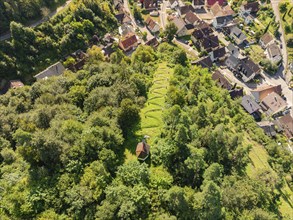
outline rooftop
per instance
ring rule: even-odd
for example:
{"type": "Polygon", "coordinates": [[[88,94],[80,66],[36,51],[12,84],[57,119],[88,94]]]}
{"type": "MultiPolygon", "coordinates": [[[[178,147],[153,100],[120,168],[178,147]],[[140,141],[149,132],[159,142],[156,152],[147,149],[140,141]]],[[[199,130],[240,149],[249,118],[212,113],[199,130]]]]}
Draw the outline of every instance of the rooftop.
{"type": "Polygon", "coordinates": [[[247,95],[243,96],[241,104],[248,113],[251,114],[260,110],[261,108],[254,100],[251,96],[247,95]]]}
{"type": "Polygon", "coordinates": [[[277,93],[273,92],[269,94],[262,100],[261,105],[264,111],[266,111],[268,115],[273,115],[277,113],[286,109],[287,105],[286,101],[279,95],[277,93]]]}

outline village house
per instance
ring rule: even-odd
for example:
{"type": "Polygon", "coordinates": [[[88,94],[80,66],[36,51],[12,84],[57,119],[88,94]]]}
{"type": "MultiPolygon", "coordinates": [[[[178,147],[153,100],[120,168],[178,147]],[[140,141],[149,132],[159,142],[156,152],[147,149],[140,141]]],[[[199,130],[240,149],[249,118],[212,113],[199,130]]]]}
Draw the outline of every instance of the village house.
{"type": "Polygon", "coordinates": [[[160,25],[156,22],[150,17],[149,16],[146,20],[146,24],[147,28],[151,31],[150,32],[154,34],[155,33],[159,32],[160,30],[160,25]]]}
{"type": "Polygon", "coordinates": [[[130,16],[123,12],[121,13],[119,13],[115,15],[115,17],[117,20],[119,24],[127,24],[131,25],[132,24],[132,20],[131,20],[130,16]]]}
{"type": "Polygon", "coordinates": [[[274,39],[270,33],[268,32],[267,32],[260,38],[259,42],[260,46],[264,49],[268,48],[266,47],[268,46],[273,43],[274,43],[274,39]]]}
{"type": "Polygon", "coordinates": [[[240,59],[237,58],[233,55],[231,55],[226,59],[225,64],[228,68],[230,70],[234,73],[238,72],[237,71],[238,66],[240,62],[240,59]]]}
{"type": "Polygon", "coordinates": [[[54,76],[58,76],[63,74],[65,70],[65,68],[62,64],[61,62],[57,62],[38,74],[34,76],[37,80],[46,79],[54,76]]]}
{"type": "Polygon", "coordinates": [[[274,117],[280,115],[284,111],[287,109],[287,104],[286,102],[281,96],[274,92],[273,92],[269,94],[261,101],[260,105],[265,113],[269,116],[273,116],[274,117]]]}
{"type": "Polygon", "coordinates": [[[261,102],[267,95],[273,92],[278,93],[276,94],[280,95],[282,94],[282,90],[281,85],[274,86],[272,85],[264,85],[262,86],[257,88],[253,90],[251,90],[251,93],[254,97],[257,102],[261,102]]]}
{"type": "Polygon", "coordinates": [[[270,137],[275,137],[276,135],[275,124],[273,122],[267,121],[260,121],[262,122],[257,122],[257,125],[261,128],[262,128],[265,134],[270,137]]]}
{"type": "Polygon", "coordinates": [[[240,52],[239,48],[234,45],[235,44],[229,43],[229,46],[228,44],[227,49],[229,54],[235,56],[233,57],[238,58],[240,53],[240,52]]]}
{"type": "Polygon", "coordinates": [[[213,16],[217,17],[221,16],[234,15],[235,13],[229,5],[227,5],[223,7],[218,3],[220,2],[216,2],[215,4],[211,6],[210,11],[213,16]]]}
{"type": "Polygon", "coordinates": [[[136,155],[139,161],[140,160],[144,161],[148,158],[150,151],[150,147],[145,141],[141,141],[143,142],[138,143],[136,149],[136,155]]]}
{"type": "Polygon", "coordinates": [[[205,4],[206,4],[205,0],[193,0],[192,2],[192,6],[196,9],[200,9],[204,8],[205,4]]]}
{"type": "Polygon", "coordinates": [[[142,6],[142,8],[146,8],[145,9],[150,11],[153,10],[157,9],[158,5],[158,1],[156,0],[141,0],[142,6]]]}
{"type": "Polygon", "coordinates": [[[241,104],[246,111],[251,115],[253,116],[255,120],[260,121],[261,117],[261,111],[260,113],[261,108],[254,100],[251,96],[247,95],[244,95],[242,99],[241,104]]]}
{"type": "Polygon", "coordinates": [[[120,40],[119,45],[120,48],[125,52],[132,50],[137,47],[139,43],[136,35],[134,34],[129,34],[131,35],[127,35],[124,39],[120,40]]]}
{"type": "Polygon", "coordinates": [[[188,35],[188,29],[186,28],[186,24],[182,18],[174,18],[172,22],[174,23],[177,28],[176,36],[177,35],[179,37],[185,36],[188,35]]]}
{"type": "Polygon", "coordinates": [[[205,36],[209,36],[212,32],[213,34],[213,31],[209,25],[205,22],[204,21],[200,21],[196,26],[193,32],[192,31],[191,40],[192,40],[194,44],[196,44],[198,40],[202,39],[205,36]]]}
{"type": "Polygon", "coordinates": [[[177,12],[181,17],[185,15],[190,11],[195,12],[195,10],[192,5],[185,5],[183,6],[177,7],[177,12]]]}
{"type": "Polygon", "coordinates": [[[228,91],[232,89],[233,87],[229,80],[219,71],[217,69],[212,75],[212,80],[214,80],[219,87],[227,89],[228,91]]]}
{"type": "Polygon", "coordinates": [[[211,69],[213,67],[213,63],[210,57],[211,56],[207,56],[203,57],[195,61],[192,61],[191,64],[194,65],[201,66],[199,67],[211,69]]]}
{"type": "Polygon", "coordinates": [[[210,36],[203,36],[203,37],[200,41],[199,40],[200,44],[201,51],[205,51],[210,52],[215,49],[219,47],[219,41],[217,36],[213,35],[208,35],[210,36]]]}
{"type": "Polygon", "coordinates": [[[229,30],[229,35],[233,40],[234,38],[235,43],[238,45],[242,44],[247,37],[246,36],[237,26],[232,26],[234,27],[228,28],[229,30]]]}
{"type": "Polygon", "coordinates": [[[88,54],[79,49],[79,50],[76,51],[70,55],[71,59],[73,58],[74,60],[74,62],[69,64],[69,65],[66,67],[70,70],[74,72],[78,72],[77,71],[82,69],[85,64],[86,61],[88,57],[88,54]]]}
{"type": "Polygon", "coordinates": [[[210,7],[216,3],[217,3],[222,6],[227,4],[227,0],[207,0],[207,6],[210,7]]]}
{"type": "Polygon", "coordinates": [[[261,70],[259,66],[253,62],[250,58],[243,58],[245,59],[241,59],[238,66],[237,67],[237,73],[240,74],[241,77],[244,82],[248,82],[253,79],[260,74],[261,70]]]}
{"type": "Polygon", "coordinates": [[[153,37],[153,38],[146,42],[145,45],[147,45],[152,47],[156,47],[160,44],[159,43],[156,37],[153,37]]]}
{"type": "Polygon", "coordinates": [[[279,130],[283,131],[285,135],[289,140],[293,140],[293,119],[291,115],[289,114],[287,114],[279,118],[274,121],[276,125],[279,129],[279,130]]]}
{"type": "Polygon", "coordinates": [[[179,4],[178,0],[169,0],[169,2],[170,8],[174,10],[175,8],[179,6],[179,4]]]}
{"type": "Polygon", "coordinates": [[[186,24],[190,24],[194,26],[195,25],[199,22],[200,22],[200,20],[196,14],[191,11],[189,11],[185,16],[184,21],[185,19],[186,24]]]}
{"type": "Polygon", "coordinates": [[[246,13],[251,15],[255,15],[258,11],[259,9],[259,5],[258,1],[254,2],[248,2],[240,6],[239,13],[240,16],[243,17],[243,14],[246,13]]]}
{"type": "Polygon", "coordinates": [[[276,43],[271,43],[273,44],[268,45],[267,50],[266,49],[268,57],[271,62],[275,63],[279,63],[282,59],[282,55],[280,50],[276,43]]]}
{"type": "Polygon", "coordinates": [[[249,13],[245,12],[241,15],[244,20],[244,22],[246,25],[251,24],[254,20],[255,18],[249,13]]]}
{"type": "Polygon", "coordinates": [[[217,61],[222,61],[224,60],[226,56],[226,52],[225,47],[222,47],[218,48],[214,50],[209,53],[212,61],[214,62],[217,61]]]}
{"type": "Polygon", "coordinates": [[[226,16],[222,16],[214,17],[213,22],[214,23],[212,23],[215,28],[218,29],[222,28],[226,26],[232,22],[233,22],[233,16],[229,15],[224,15],[226,16]]]}

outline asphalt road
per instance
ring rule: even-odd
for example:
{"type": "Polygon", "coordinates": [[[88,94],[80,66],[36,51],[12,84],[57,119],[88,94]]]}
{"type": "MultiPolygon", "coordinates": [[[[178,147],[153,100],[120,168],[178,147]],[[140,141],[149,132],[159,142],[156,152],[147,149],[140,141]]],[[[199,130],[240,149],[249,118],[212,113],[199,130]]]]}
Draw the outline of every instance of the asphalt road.
{"type": "MultiPolygon", "coordinates": [[[[46,18],[43,18],[28,25],[28,27],[35,27],[41,24],[46,21],[50,18],[52,17],[61,10],[65,8],[67,6],[73,1],[71,0],[67,0],[65,4],[59,7],[55,10],[50,13],[46,18]]],[[[9,32],[7,33],[6,33],[2,35],[0,35],[0,41],[3,41],[8,39],[11,38],[11,33],[9,32]]]]}
{"type": "Polygon", "coordinates": [[[166,12],[168,1],[163,1],[161,5],[160,16],[161,25],[163,29],[164,31],[167,23],[167,12],[166,12]]]}

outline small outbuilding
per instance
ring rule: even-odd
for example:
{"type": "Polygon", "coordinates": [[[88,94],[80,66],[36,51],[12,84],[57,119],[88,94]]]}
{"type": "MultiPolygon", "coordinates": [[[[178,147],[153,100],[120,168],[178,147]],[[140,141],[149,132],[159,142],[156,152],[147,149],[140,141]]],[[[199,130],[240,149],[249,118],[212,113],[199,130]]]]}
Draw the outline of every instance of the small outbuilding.
{"type": "Polygon", "coordinates": [[[150,151],[150,147],[145,141],[141,141],[143,142],[138,143],[136,149],[136,155],[138,159],[144,161],[148,158],[150,151]]]}

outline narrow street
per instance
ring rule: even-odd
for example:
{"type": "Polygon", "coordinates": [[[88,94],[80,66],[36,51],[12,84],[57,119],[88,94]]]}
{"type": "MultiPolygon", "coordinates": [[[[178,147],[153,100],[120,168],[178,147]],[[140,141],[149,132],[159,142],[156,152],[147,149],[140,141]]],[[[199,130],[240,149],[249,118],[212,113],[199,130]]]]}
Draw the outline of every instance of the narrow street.
{"type": "MultiPolygon", "coordinates": [[[[28,25],[27,27],[35,27],[41,24],[46,21],[52,17],[57,13],[62,10],[69,5],[72,1],[73,0],[69,0],[67,1],[66,2],[66,3],[59,7],[55,10],[50,13],[46,18],[43,18],[28,25]]],[[[11,38],[11,33],[9,33],[11,32],[0,35],[0,41],[3,41],[8,39],[11,38]]]]}
{"type": "Polygon", "coordinates": [[[125,10],[129,15],[132,21],[133,26],[136,30],[137,27],[142,33],[145,32],[147,33],[147,40],[149,40],[153,38],[153,36],[150,32],[146,27],[147,26],[145,26],[141,24],[137,24],[134,17],[131,12],[130,7],[129,9],[129,4],[128,0],[124,0],[124,8],[125,10]]]}
{"type": "Polygon", "coordinates": [[[162,28],[164,31],[167,23],[167,12],[166,12],[168,1],[163,1],[161,5],[160,18],[162,28]]]}
{"type": "MultiPolygon", "coordinates": [[[[283,58],[283,62],[284,70],[283,69],[284,78],[288,84],[292,77],[292,75],[290,71],[287,71],[288,63],[288,56],[286,43],[285,38],[285,34],[281,24],[281,19],[279,11],[279,6],[280,0],[271,0],[271,2],[272,8],[276,17],[276,19],[280,24],[279,32],[281,33],[280,40],[281,40],[282,48],[281,50],[283,58]]],[[[293,0],[291,0],[287,1],[289,2],[291,1],[293,4],[293,0]]],[[[280,73],[278,72],[278,75],[282,74],[280,73]]]]}

